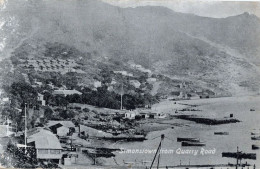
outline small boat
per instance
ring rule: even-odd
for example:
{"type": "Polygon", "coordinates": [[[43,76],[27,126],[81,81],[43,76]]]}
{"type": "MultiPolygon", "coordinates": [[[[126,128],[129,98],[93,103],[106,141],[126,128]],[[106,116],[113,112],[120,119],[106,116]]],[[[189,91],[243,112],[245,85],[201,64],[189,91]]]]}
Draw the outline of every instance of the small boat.
{"type": "Polygon", "coordinates": [[[251,108],[250,111],[254,111],[256,110],[251,108]]]}
{"type": "Polygon", "coordinates": [[[214,132],[214,135],[229,135],[229,132],[214,132]]]}
{"type": "Polygon", "coordinates": [[[254,132],[253,132],[251,132],[251,135],[260,135],[259,131],[258,133],[254,132]]]}
{"type": "Polygon", "coordinates": [[[182,138],[178,137],[177,140],[177,142],[181,142],[185,141],[190,142],[200,142],[200,139],[198,138],[182,138]]]}
{"type": "Polygon", "coordinates": [[[234,158],[243,159],[249,159],[256,160],[256,154],[254,153],[249,153],[235,152],[223,152],[222,155],[222,157],[234,158]]]}
{"type": "Polygon", "coordinates": [[[182,141],[182,146],[185,146],[183,147],[188,146],[200,146],[198,147],[202,146],[205,146],[206,144],[202,142],[190,142],[184,141],[183,143],[182,141]]]}
{"type": "Polygon", "coordinates": [[[260,136],[253,136],[255,137],[251,137],[251,140],[260,140],[260,136]]]}
{"type": "Polygon", "coordinates": [[[260,149],[260,145],[252,145],[252,150],[256,150],[260,149]]]}
{"type": "Polygon", "coordinates": [[[85,153],[91,157],[96,157],[94,158],[102,157],[106,158],[115,157],[115,155],[110,151],[103,150],[97,149],[92,149],[88,148],[90,149],[82,150],[83,153],[85,153]]]}

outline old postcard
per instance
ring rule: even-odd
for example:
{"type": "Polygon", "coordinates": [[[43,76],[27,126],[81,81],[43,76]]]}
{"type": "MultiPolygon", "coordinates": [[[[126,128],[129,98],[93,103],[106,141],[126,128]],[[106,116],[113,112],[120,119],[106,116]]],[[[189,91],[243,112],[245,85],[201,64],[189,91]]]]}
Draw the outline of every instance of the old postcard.
{"type": "Polygon", "coordinates": [[[134,168],[193,169],[260,169],[260,1],[253,1],[141,0],[0,0],[0,168],[38,168],[109,169],[134,168]]]}

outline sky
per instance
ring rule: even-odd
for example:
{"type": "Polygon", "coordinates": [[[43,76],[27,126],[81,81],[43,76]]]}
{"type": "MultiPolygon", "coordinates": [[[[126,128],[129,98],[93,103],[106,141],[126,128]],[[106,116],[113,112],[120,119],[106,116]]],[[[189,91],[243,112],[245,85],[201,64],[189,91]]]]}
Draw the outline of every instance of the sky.
{"type": "Polygon", "coordinates": [[[123,8],[129,7],[148,6],[146,5],[157,6],[163,6],[171,9],[177,12],[188,13],[189,13],[201,16],[209,17],[220,18],[237,15],[242,13],[247,12],[251,14],[254,14],[260,18],[260,0],[256,1],[224,1],[216,0],[212,1],[206,0],[101,0],[103,1],[116,6],[125,7],[123,8]]]}

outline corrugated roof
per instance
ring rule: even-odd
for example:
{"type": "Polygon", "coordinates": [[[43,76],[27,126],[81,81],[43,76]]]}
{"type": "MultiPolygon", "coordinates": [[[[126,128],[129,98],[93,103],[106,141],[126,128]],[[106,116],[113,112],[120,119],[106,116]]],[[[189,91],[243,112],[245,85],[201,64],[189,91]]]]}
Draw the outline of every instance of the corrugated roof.
{"type": "Polygon", "coordinates": [[[81,95],[82,93],[76,90],[54,90],[53,94],[56,95],[68,95],[77,94],[81,95]]]}
{"type": "Polygon", "coordinates": [[[35,148],[38,149],[62,149],[60,142],[56,136],[51,132],[47,130],[41,129],[38,133],[31,135],[28,139],[28,143],[35,142],[35,148]]]}

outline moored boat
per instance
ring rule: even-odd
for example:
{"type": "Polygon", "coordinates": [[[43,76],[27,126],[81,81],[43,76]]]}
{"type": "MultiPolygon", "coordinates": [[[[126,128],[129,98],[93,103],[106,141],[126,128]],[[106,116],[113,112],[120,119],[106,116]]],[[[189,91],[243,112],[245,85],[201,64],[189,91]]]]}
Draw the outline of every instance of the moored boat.
{"type": "Polygon", "coordinates": [[[260,145],[257,145],[253,144],[252,146],[252,150],[256,150],[260,149],[260,145]]]}
{"type": "Polygon", "coordinates": [[[251,159],[256,160],[256,154],[254,153],[249,153],[235,152],[223,152],[222,155],[222,157],[239,158],[237,159],[251,159]]]}
{"type": "Polygon", "coordinates": [[[229,132],[214,132],[214,135],[229,135],[229,132]]]}
{"type": "Polygon", "coordinates": [[[202,142],[192,142],[184,141],[183,143],[182,141],[182,146],[196,146],[200,147],[201,146],[205,146],[206,144],[202,142]]]}
{"type": "Polygon", "coordinates": [[[253,136],[255,137],[251,137],[251,140],[260,140],[260,136],[253,136]]]}
{"type": "Polygon", "coordinates": [[[182,138],[178,137],[177,140],[177,142],[181,142],[185,141],[190,142],[200,142],[200,139],[198,138],[182,138]]]}

